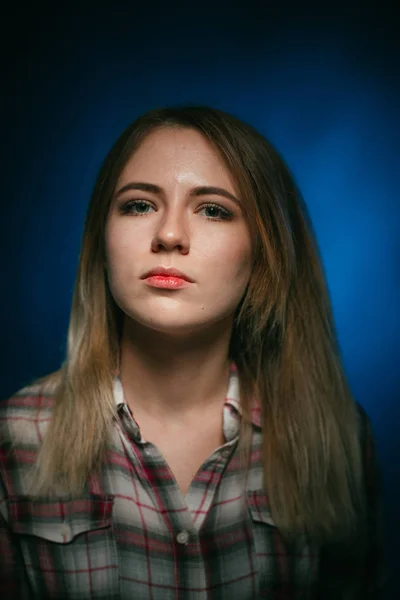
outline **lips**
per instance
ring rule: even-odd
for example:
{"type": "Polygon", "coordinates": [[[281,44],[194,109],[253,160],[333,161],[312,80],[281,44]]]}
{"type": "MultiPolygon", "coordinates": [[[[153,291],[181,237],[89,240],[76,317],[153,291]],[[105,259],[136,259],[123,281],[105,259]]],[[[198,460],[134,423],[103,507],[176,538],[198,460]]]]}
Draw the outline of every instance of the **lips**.
{"type": "Polygon", "coordinates": [[[145,273],[142,277],[143,280],[149,277],[156,276],[164,277],[169,278],[179,278],[191,283],[195,282],[189,276],[182,272],[176,269],[172,268],[157,267],[157,268],[151,270],[145,273]]]}

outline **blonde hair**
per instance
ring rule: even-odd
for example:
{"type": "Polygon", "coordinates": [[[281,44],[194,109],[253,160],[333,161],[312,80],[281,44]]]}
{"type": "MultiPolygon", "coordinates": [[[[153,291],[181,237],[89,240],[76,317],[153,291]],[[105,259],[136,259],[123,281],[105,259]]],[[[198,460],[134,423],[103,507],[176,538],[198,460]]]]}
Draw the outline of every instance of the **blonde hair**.
{"type": "Polygon", "coordinates": [[[264,476],[273,518],[282,533],[290,537],[304,530],[320,540],[349,535],[363,509],[362,467],[357,428],[357,409],[343,372],[328,293],[317,245],[304,203],[284,162],[266,139],[251,127],[231,115],[206,107],[178,107],[152,111],[140,117],[122,133],[103,163],[88,208],[70,319],[66,359],[60,370],[43,379],[47,392],[55,394],[55,403],[49,427],[39,453],[35,476],[35,492],[51,494],[61,481],[72,493],[82,489],[90,473],[100,469],[104,459],[115,413],[112,384],[118,361],[122,315],[110,293],[104,271],[104,233],[111,199],[119,176],[127,161],[150,132],[162,127],[183,127],[198,130],[217,148],[236,181],[254,242],[254,263],[248,286],[237,310],[229,352],[239,371],[243,412],[244,453],[249,451],[249,406],[254,395],[259,399],[262,415],[264,476]]]}

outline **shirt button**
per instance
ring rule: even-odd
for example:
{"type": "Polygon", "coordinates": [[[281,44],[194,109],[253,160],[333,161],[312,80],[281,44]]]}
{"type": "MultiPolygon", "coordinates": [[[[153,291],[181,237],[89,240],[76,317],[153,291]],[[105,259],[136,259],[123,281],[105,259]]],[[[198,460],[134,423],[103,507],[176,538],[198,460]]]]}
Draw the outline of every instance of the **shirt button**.
{"type": "Polygon", "coordinates": [[[189,537],[189,533],[186,531],[182,531],[178,533],[176,537],[176,541],[180,544],[182,544],[184,545],[188,543],[189,537]]]}

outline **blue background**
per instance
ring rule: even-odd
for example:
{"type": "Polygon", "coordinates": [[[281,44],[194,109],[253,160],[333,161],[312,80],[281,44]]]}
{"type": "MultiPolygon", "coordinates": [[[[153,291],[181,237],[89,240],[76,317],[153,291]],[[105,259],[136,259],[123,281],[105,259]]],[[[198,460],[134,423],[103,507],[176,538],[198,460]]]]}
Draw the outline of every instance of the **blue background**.
{"type": "MultiPolygon", "coordinates": [[[[400,325],[397,312],[400,298],[399,108],[400,104],[400,21],[394,7],[384,2],[336,3],[334,12],[315,3],[280,2],[278,8],[249,1],[240,3],[181,3],[141,6],[84,2],[64,9],[18,3],[4,19],[2,138],[6,154],[2,160],[0,246],[2,260],[0,398],[5,398],[33,378],[56,369],[63,358],[73,285],[87,204],[99,165],[116,137],[140,113],[151,108],[178,103],[204,103],[232,112],[260,129],[280,150],[298,181],[313,220],[327,276],[345,368],[355,397],[365,407],[372,421],[382,466],[386,520],[385,540],[391,577],[400,566],[398,500],[400,481],[399,459],[400,325]]],[[[395,597],[393,577],[388,598],[395,597]]]]}

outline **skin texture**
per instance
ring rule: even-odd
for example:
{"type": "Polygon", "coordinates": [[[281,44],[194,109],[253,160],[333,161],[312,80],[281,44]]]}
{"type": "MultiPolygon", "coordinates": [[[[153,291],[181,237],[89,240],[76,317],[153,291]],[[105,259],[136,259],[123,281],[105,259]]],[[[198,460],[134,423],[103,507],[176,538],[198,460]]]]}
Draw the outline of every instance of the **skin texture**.
{"type": "Polygon", "coordinates": [[[147,182],[156,184],[164,190],[161,194],[133,190],[124,192],[114,204],[107,230],[107,249],[111,290],[115,299],[126,315],[150,329],[174,335],[180,335],[201,329],[223,319],[229,319],[241,299],[250,274],[250,239],[241,210],[232,200],[216,196],[190,197],[190,190],[197,186],[218,186],[236,195],[235,186],[221,159],[198,132],[187,130],[166,130],[151,134],[128,163],[117,186],[117,191],[130,182],[147,182]],[[150,288],[139,278],[144,272],[159,265],[176,267],[187,274],[196,282],[184,289],[168,292],[150,288]],[[132,207],[131,212],[121,216],[118,208],[131,199],[147,201],[151,206],[132,207]],[[233,220],[217,220],[220,215],[217,209],[203,208],[207,202],[217,203],[233,214],[233,220]]]}
{"type": "Polygon", "coordinates": [[[121,342],[120,375],[125,397],[141,430],[142,437],[156,445],[169,465],[183,494],[187,492],[190,482],[203,461],[224,441],[222,429],[222,409],[227,387],[229,372],[228,350],[235,311],[245,291],[251,273],[252,249],[250,234],[240,203],[214,193],[198,193],[198,187],[218,187],[238,199],[234,180],[214,147],[199,133],[193,130],[168,128],[151,133],[129,160],[118,181],[107,221],[105,242],[107,275],[112,296],[125,315],[121,342]],[[194,281],[187,286],[173,291],[150,287],[143,278],[146,272],[159,266],[179,269],[194,281]],[[138,182],[150,184],[158,189],[124,189],[127,185],[138,182]]]}
{"type": "Polygon", "coordinates": [[[120,374],[126,399],[139,423],[154,440],[157,436],[156,429],[175,434],[199,425],[199,417],[220,440],[222,404],[225,395],[229,368],[228,353],[234,313],[245,291],[251,273],[252,248],[249,230],[241,207],[232,200],[215,194],[194,195],[195,188],[206,186],[218,187],[238,198],[235,182],[215,148],[196,130],[167,128],[153,132],[145,139],[128,162],[118,181],[107,221],[105,242],[108,281],[112,295],[125,316],[121,343],[120,374]],[[188,275],[195,282],[177,290],[165,290],[149,287],[141,277],[149,270],[159,266],[173,267],[188,275]],[[120,190],[132,182],[142,182],[158,186],[160,191],[120,190]],[[219,207],[228,212],[231,218],[224,219],[219,207]],[[135,206],[126,204],[134,200],[145,202],[135,206]],[[219,205],[213,208],[205,206],[209,203],[219,205]]]}

